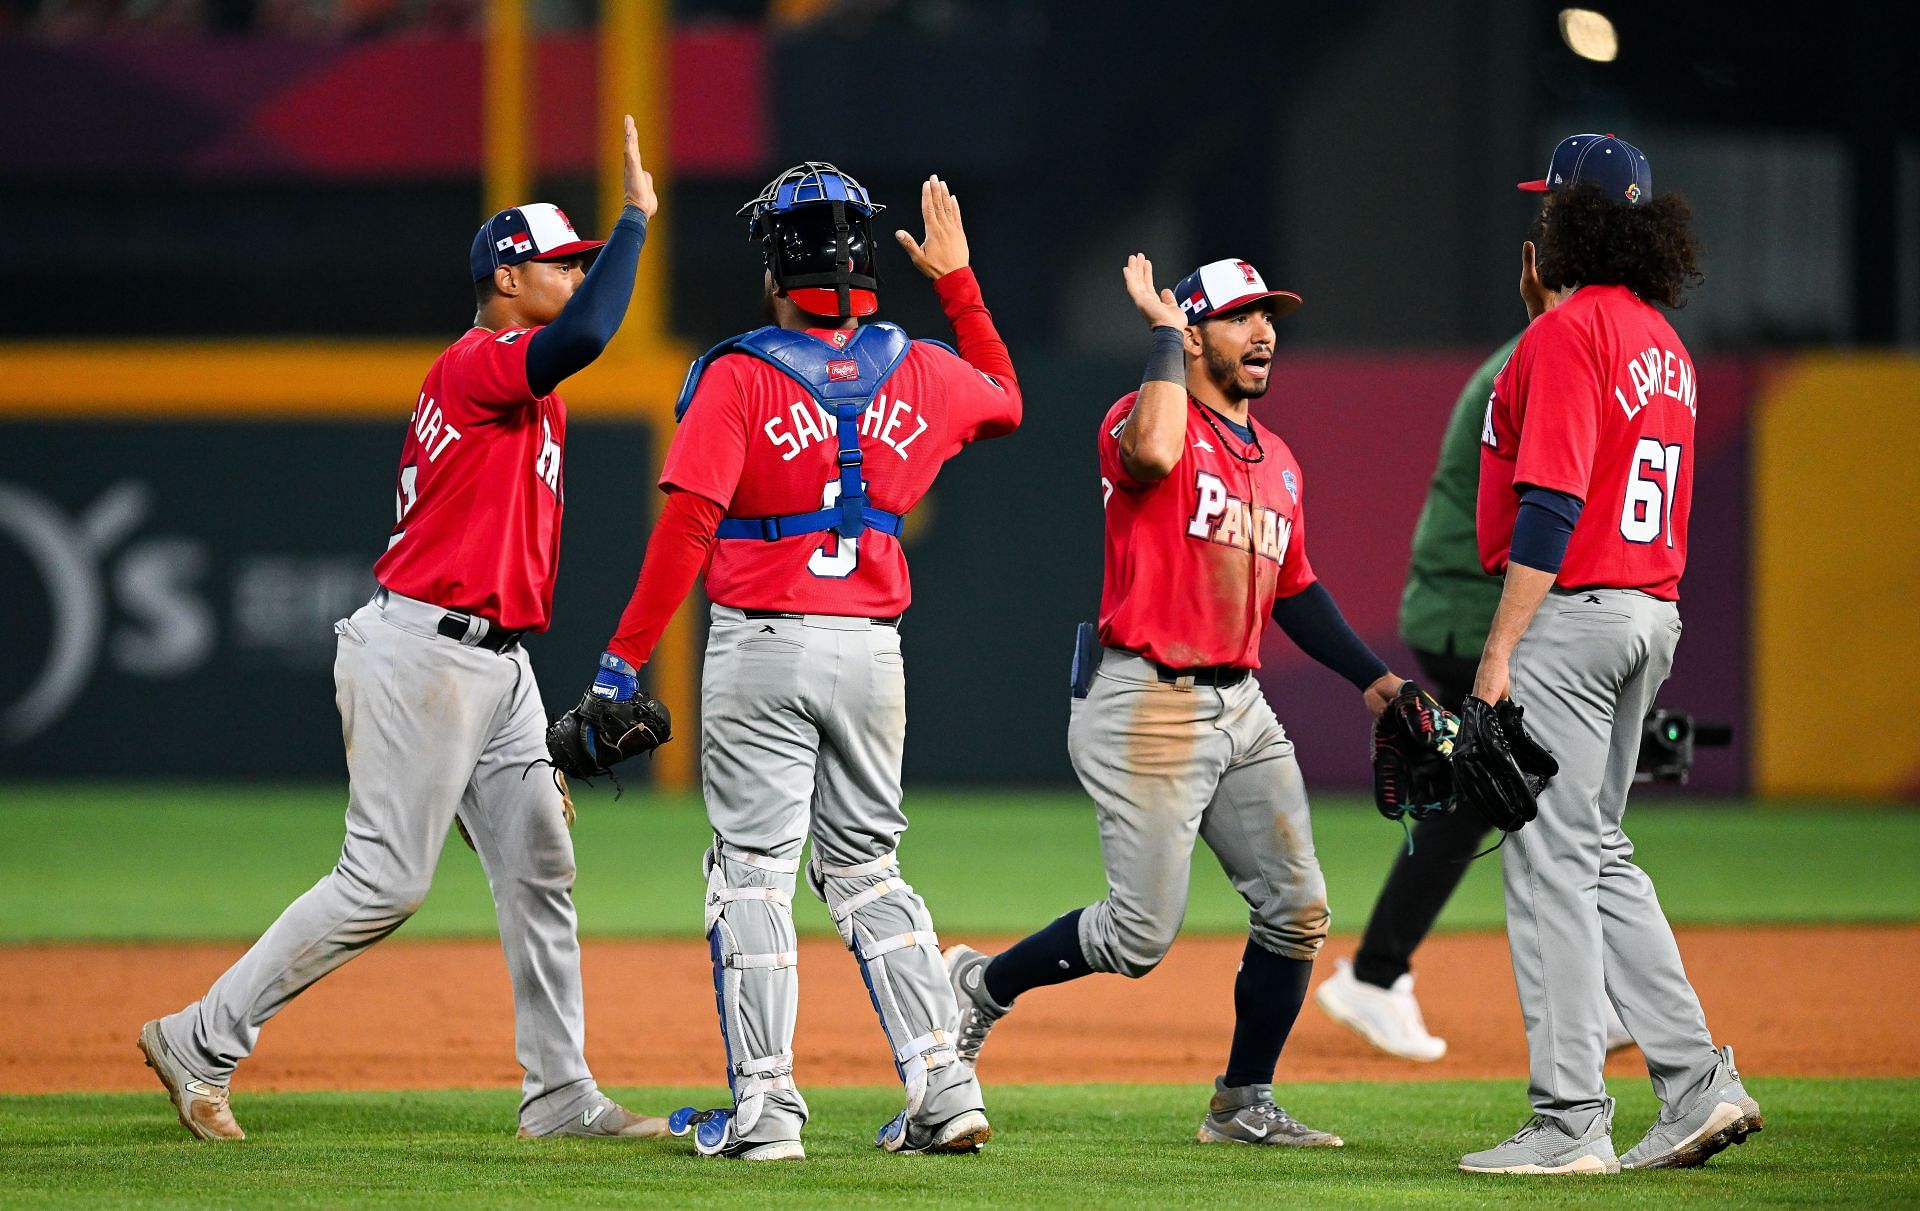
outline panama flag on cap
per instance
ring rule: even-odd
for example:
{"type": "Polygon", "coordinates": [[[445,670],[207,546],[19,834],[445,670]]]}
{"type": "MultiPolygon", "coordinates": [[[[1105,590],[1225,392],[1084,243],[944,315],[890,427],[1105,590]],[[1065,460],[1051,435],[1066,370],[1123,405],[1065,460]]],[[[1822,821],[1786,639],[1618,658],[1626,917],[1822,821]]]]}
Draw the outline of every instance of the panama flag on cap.
{"type": "Polygon", "coordinates": [[[1258,271],[1247,261],[1236,259],[1223,259],[1203,265],[1182,279],[1173,291],[1176,301],[1190,319],[1195,321],[1242,308],[1263,300],[1271,300],[1272,314],[1277,318],[1290,313],[1302,304],[1302,297],[1291,291],[1269,289],[1258,271]]]}
{"type": "Polygon", "coordinates": [[[581,239],[566,215],[557,205],[541,202],[507,209],[497,213],[485,223],[476,235],[470,252],[471,270],[475,281],[490,277],[497,266],[518,264],[530,260],[559,259],[596,250],[604,246],[605,241],[581,239]]]}

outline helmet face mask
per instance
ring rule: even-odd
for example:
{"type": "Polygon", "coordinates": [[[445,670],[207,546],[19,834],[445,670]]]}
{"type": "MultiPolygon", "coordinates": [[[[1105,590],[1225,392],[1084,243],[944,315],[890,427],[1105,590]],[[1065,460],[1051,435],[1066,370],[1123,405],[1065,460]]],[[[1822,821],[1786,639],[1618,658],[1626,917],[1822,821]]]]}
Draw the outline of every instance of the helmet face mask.
{"type": "Polygon", "coordinates": [[[829,163],[808,161],[779,175],[739,213],[749,215],[749,237],[762,246],[766,267],[779,291],[808,313],[844,319],[873,314],[877,309],[878,278],[870,219],[884,207],[874,204],[861,184],[829,163]]]}

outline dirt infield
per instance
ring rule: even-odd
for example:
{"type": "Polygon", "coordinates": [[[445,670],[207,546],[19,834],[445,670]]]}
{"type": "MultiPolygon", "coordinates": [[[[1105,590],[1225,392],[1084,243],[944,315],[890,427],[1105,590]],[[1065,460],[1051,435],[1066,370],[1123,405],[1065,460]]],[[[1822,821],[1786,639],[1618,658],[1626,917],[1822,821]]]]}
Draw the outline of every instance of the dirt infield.
{"type": "MultiPolygon", "coordinates": [[[[373,949],[301,997],[270,1026],[236,1084],[247,1089],[381,1089],[517,1085],[506,972],[498,947],[490,942],[418,943],[391,941],[373,949]]],[[[1736,1043],[1742,1068],[1755,1074],[1920,1076],[1920,927],[1683,929],[1680,943],[1718,1039],[1736,1043]]],[[[152,1082],[132,1044],[141,1021],[192,1000],[241,950],[231,945],[83,945],[0,948],[0,1093],[148,1089],[152,1082]]],[[[991,1082],[1209,1081],[1223,1059],[1231,1031],[1231,989],[1241,941],[1187,937],[1155,974],[1137,983],[1106,975],[1029,995],[990,1043],[981,1071],[991,1082]]],[[[1504,938],[1496,935],[1436,936],[1419,955],[1420,994],[1431,1028],[1452,1045],[1443,1061],[1420,1066],[1383,1056],[1329,1022],[1310,1002],[1282,1060],[1280,1080],[1512,1077],[1525,1074],[1524,1044],[1504,938]]],[[[590,1060],[604,1084],[719,1084],[722,1067],[705,945],[695,942],[590,941],[585,948],[590,1060]]],[[[806,1084],[867,1084],[894,1079],[854,964],[836,941],[804,941],[797,1072],[806,1084]]],[[[1317,965],[1322,978],[1355,941],[1340,938],[1317,965]]],[[[1643,1072],[1636,1052],[1614,1058],[1610,1072],[1643,1072]]]]}

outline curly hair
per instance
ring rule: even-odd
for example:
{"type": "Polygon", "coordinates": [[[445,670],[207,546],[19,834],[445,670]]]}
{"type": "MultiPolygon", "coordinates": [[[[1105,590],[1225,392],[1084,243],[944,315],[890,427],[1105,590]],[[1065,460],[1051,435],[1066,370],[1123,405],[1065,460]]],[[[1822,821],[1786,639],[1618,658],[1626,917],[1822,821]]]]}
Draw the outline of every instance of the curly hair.
{"type": "Polygon", "coordinates": [[[1553,193],[1534,225],[1538,270],[1542,285],[1555,290],[1580,285],[1621,284],[1647,300],[1674,310],[1684,306],[1683,292],[1698,286],[1704,279],[1698,264],[1699,248],[1690,229],[1692,211],[1680,194],[1661,194],[1641,205],[1624,205],[1601,193],[1597,186],[1584,182],[1553,193]]]}

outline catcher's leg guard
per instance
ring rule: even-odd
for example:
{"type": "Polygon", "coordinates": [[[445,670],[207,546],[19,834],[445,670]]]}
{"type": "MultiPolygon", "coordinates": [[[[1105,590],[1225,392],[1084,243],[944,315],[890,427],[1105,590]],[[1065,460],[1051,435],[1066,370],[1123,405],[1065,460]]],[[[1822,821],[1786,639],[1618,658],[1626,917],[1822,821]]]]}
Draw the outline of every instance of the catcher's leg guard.
{"type": "Polygon", "coordinates": [[[796,942],[791,915],[791,900],[799,864],[797,858],[779,858],[742,849],[717,839],[704,858],[708,879],[705,917],[712,957],[716,998],[735,1107],[696,1133],[696,1145],[702,1153],[719,1153],[746,1139],[797,1139],[808,1113],[792,1079],[792,1046],[797,1008],[796,942]]]}
{"type": "Polygon", "coordinates": [[[887,1038],[907,1097],[901,1125],[908,1121],[938,1123],[983,1106],[979,1088],[970,1070],[960,1063],[947,1027],[958,1015],[928,910],[901,876],[896,855],[891,853],[856,865],[830,865],[815,857],[808,865],[809,887],[826,903],[839,932],[855,956],[887,1038]]]}

